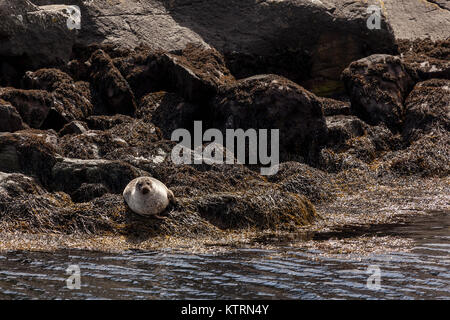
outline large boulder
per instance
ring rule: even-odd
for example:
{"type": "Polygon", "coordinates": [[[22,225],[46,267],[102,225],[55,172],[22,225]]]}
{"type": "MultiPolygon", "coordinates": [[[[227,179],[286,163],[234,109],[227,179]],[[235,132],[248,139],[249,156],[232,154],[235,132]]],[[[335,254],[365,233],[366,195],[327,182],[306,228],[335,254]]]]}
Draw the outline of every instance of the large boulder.
{"type": "Polygon", "coordinates": [[[406,96],[414,85],[414,81],[404,64],[399,57],[387,55],[373,55],[354,62],[343,72],[342,77],[345,84],[352,103],[351,107],[354,113],[370,124],[375,125],[380,123],[384,123],[393,130],[398,130],[401,124],[404,110],[403,102],[406,96]]]}
{"type": "Polygon", "coordinates": [[[320,101],[316,96],[290,80],[274,75],[260,75],[241,80],[230,86],[222,87],[220,92],[215,99],[212,109],[213,127],[222,129],[225,133],[225,129],[279,129],[279,143],[280,151],[300,154],[305,157],[309,157],[326,140],[327,129],[320,101]]]}
{"type": "Polygon", "coordinates": [[[69,13],[65,10],[68,6],[60,6],[40,7],[36,6],[27,0],[0,0],[0,57],[21,57],[21,62],[26,64],[30,67],[37,67],[61,62],[69,59],[77,32],[68,28],[67,22],[70,17],[69,13]]]}

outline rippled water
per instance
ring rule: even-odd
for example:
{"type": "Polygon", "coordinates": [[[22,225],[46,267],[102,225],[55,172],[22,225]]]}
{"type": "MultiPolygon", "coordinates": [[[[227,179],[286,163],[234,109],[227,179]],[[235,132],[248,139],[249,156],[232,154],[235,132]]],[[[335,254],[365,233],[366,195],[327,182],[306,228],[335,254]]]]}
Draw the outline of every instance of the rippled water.
{"type": "Polygon", "coordinates": [[[68,251],[52,253],[11,252],[0,255],[0,299],[213,299],[219,298],[228,299],[244,298],[249,299],[349,299],[450,299],[450,215],[446,213],[437,213],[430,216],[419,217],[412,223],[394,227],[388,233],[414,239],[413,251],[382,255],[378,254],[364,257],[348,256],[330,258],[307,249],[297,249],[281,245],[273,249],[235,249],[225,254],[184,254],[167,251],[149,252],[128,252],[124,254],[109,254],[80,251],[68,251]],[[66,267],[74,264],[79,265],[81,272],[81,290],[71,290],[66,287],[66,267]],[[367,287],[367,280],[370,274],[366,272],[370,265],[378,266],[380,270],[380,287],[367,287]]]}

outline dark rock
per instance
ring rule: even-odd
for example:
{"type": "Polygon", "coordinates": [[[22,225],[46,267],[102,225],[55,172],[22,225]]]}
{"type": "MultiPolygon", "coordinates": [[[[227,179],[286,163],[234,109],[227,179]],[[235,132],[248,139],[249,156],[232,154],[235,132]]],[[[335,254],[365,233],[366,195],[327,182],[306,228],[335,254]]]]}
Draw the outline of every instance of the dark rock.
{"type": "Polygon", "coordinates": [[[213,127],[223,129],[236,129],[241,128],[245,130],[250,128],[259,129],[280,129],[280,151],[296,153],[308,157],[316,151],[317,147],[326,141],[327,129],[320,102],[318,98],[300,86],[284,78],[273,75],[262,75],[240,80],[231,86],[223,87],[214,102],[211,115],[214,119],[213,127]]]}
{"type": "Polygon", "coordinates": [[[58,152],[58,139],[57,135],[50,132],[27,130],[14,133],[6,133],[0,134],[0,171],[11,173],[21,173],[36,177],[44,186],[48,186],[52,180],[51,175],[52,166],[56,163],[56,156],[58,152]]]}
{"type": "Polygon", "coordinates": [[[142,119],[147,122],[151,122],[161,129],[163,135],[166,139],[170,139],[173,131],[180,128],[191,129],[196,118],[201,119],[201,115],[199,113],[201,108],[193,104],[187,102],[176,94],[164,92],[157,92],[146,95],[141,101],[139,109],[137,113],[137,117],[142,119]]]}
{"type": "Polygon", "coordinates": [[[98,198],[108,193],[108,190],[103,184],[99,183],[94,183],[88,184],[84,183],[74,192],[73,192],[71,196],[73,201],[78,203],[83,202],[87,202],[91,201],[96,198],[98,198]]]}
{"type": "Polygon", "coordinates": [[[189,44],[182,51],[163,54],[158,60],[158,68],[163,78],[184,98],[189,101],[196,101],[207,100],[215,94],[219,86],[231,84],[234,80],[234,78],[226,67],[223,57],[214,49],[208,49],[198,45],[189,44]]]}
{"type": "Polygon", "coordinates": [[[29,67],[36,68],[45,65],[49,65],[58,63],[62,61],[67,61],[70,56],[76,35],[76,30],[69,30],[67,23],[69,15],[63,11],[68,6],[59,6],[39,7],[34,5],[27,0],[3,0],[0,4],[0,56],[17,57],[27,57],[26,61],[29,67]]]}
{"type": "Polygon", "coordinates": [[[328,174],[318,169],[310,167],[310,166],[296,162],[285,162],[280,165],[278,173],[268,177],[269,181],[277,184],[285,191],[305,196],[314,203],[325,201],[330,201],[334,199],[335,187],[333,180],[328,174]]]}
{"type": "Polygon", "coordinates": [[[90,57],[91,71],[91,82],[103,109],[97,111],[103,111],[110,114],[119,114],[133,115],[136,110],[136,104],[134,95],[129,85],[117,68],[114,65],[110,57],[102,50],[98,50],[90,57]]]}
{"type": "Polygon", "coordinates": [[[59,132],[59,135],[62,136],[70,134],[81,134],[86,132],[87,130],[87,126],[85,123],[78,121],[72,121],[64,126],[59,132]]]}
{"type": "Polygon", "coordinates": [[[396,151],[388,154],[384,156],[385,161],[389,164],[389,168],[393,171],[402,175],[418,175],[426,177],[434,176],[441,177],[447,177],[450,173],[450,136],[447,130],[443,130],[439,128],[435,128],[411,143],[411,144],[406,150],[396,151]]]}
{"type": "Polygon", "coordinates": [[[33,128],[41,128],[46,120],[50,110],[53,106],[54,102],[52,94],[42,90],[24,90],[9,88],[0,88],[0,98],[9,102],[16,108],[24,122],[33,128]]]}
{"type": "Polygon", "coordinates": [[[384,123],[390,128],[394,130],[398,130],[402,122],[404,111],[403,102],[409,92],[414,84],[413,80],[404,64],[399,57],[384,55],[374,55],[354,62],[343,72],[342,76],[351,99],[351,106],[354,113],[370,124],[375,125],[380,123],[384,123]]]}
{"type": "Polygon", "coordinates": [[[303,196],[282,191],[276,188],[270,189],[256,190],[252,189],[237,193],[221,193],[203,196],[189,201],[193,204],[187,206],[192,210],[195,210],[202,217],[221,229],[245,229],[249,228],[266,229],[281,229],[294,230],[299,226],[311,223],[316,217],[316,212],[312,204],[303,196]]]}
{"type": "Polygon", "coordinates": [[[347,140],[362,136],[366,133],[367,125],[358,118],[354,116],[345,116],[340,115],[334,116],[326,117],[326,121],[328,129],[328,139],[327,144],[331,146],[341,145],[347,141],[347,140]]]}
{"type": "Polygon", "coordinates": [[[118,161],[100,160],[85,160],[64,158],[59,161],[53,166],[51,175],[52,181],[51,186],[53,190],[59,191],[63,191],[69,194],[76,192],[84,184],[102,184],[110,192],[118,194],[122,193],[127,184],[132,180],[147,173],[134,167],[126,163],[118,161]]]}
{"type": "Polygon", "coordinates": [[[399,49],[402,54],[402,60],[414,71],[413,75],[417,76],[419,81],[423,81],[432,78],[441,78],[450,79],[450,39],[435,41],[429,39],[417,39],[414,41],[405,40],[399,41],[399,49]]]}
{"type": "Polygon", "coordinates": [[[22,119],[20,115],[14,107],[9,103],[5,101],[0,99],[0,132],[12,132],[28,128],[27,125],[23,123],[22,119]]]}
{"type": "Polygon", "coordinates": [[[342,101],[329,98],[320,98],[320,99],[322,106],[323,111],[325,116],[347,115],[351,115],[351,106],[350,102],[342,101]]]}
{"type": "Polygon", "coordinates": [[[428,132],[433,128],[440,127],[445,130],[450,131],[450,80],[442,79],[432,79],[427,81],[418,83],[405,101],[406,110],[406,114],[403,133],[404,137],[409,141],[416,140],[421,133],[428,132]]]}

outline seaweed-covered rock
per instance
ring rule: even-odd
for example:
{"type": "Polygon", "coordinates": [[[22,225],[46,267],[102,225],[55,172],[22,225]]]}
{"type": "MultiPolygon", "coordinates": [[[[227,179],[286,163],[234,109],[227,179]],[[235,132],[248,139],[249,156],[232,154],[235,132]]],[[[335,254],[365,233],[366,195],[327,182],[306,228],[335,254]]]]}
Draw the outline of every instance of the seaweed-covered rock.
{"type": "Polygon", "coordinates": [[[324,115],[327,116],[346,115],[350,115],[351,113],[351,106],[350,102],[342,101],[329,98],[320,98],[321,103],[324,115]]]}
{"type": "Polygon", "coordinates": [[[132,180],[146,173],[126,163],[118,161],[102,160],[85,160],[64,158],[57,162],[52,169],[52,182],[51,186],[53,190],[59,191],[63,191],[70,194],[78,190],[84,184],[101,184],[107,188],[109,192],[116,193],[122,193],[127,184],[132,180]]]}
{"type": "Polygon", "coordinates": [[[370,124],[375,125],[380,123],[384,123],[391,129],[398,130],[401,124],[404,112],[403,101],[406,96],[412,88],[414,84],[413,79],[408,72],[407,68],[403,63],[399,57],[377,54],[354,62],[343,72],[342,77],[351,99],[351,106],[354,113],[370,124]]]}
{"type": "Polygon", "coordinates": [[[402,175],[418,175],[427,177],[432,176],[444,177],[450,175],[450,135],[448,131],[439,128],[435,128],[430,131],[411,143],[407,149],[393,152],[387,154],[383,157],[388,164],[391,170],[402,175]]]}
{"type": "Polygon", "coordinates": [[[399,41],[399,50],[402,54],[402,60],[414,71],[413,75],[417,76],[419,81],[423,81],[432,78],[441,78],[450,79],[450,39],[446,39],[434,41],[428,38],[426,39],[417,39],[413,41],[405,40],[399,41]]]}
{"type": "Polygon", "coordinates": [[[14,107],[9,103],[5,101],[0,99],[0,132],[12,132],[24,129],[28,126],[23,123],[22,119],[20,115],[14,107]]]}
{"type": "Polygon", "coordinates": [[[354,116],[345,116],[339,115],[337,116],[332,116],[326,117],[326,121],[328,130],[328,139],[327,144],[333,146],[339,145],[346,142],[347,140],[358,137],[363,136],[366,132],[367,125],[362,121],[358,118],[354,116]]]}
{"type": "Polygon", "coordinates": [[[37,177],[42,184],[47,185],[52,181],[51,174],[52,167],[56,162],[56,157],[59,150],[57,146],[58,140],[56,133],[45,131],[40,131],[26,130],[13,133],[6,133],[0,134],[0,171],[11,173],[21,173],[32,176],[37,177]]]}
{"type": "Polygon", "coordinates": [[[255,189],[246,190],[236,193],[219,193],[207,195],[192,199],[188,208],[199,213],[204,218],[214,225],[222,229],[245,229],[249,228],[266,229],[281,229],[294,230],[298,227],[312,222],[316,217],[316,212],[313,205],[303,196],[283,191],[277,188],[265,188],[261,190],[255,189]]]}
{"type": "Polygon", "coordinates": [[[87,130],[87,126],[84,122],[76,121],[72,121],[64,126],[59,132],[59,135],[62,136],[69,134],[81,134],[86,132],[87,130]]]}
{"type": "Polygon", "coordinates": [[[306,157],[315,152],[318,146],[326,142],[327,130],[320,102],[317,97],[300,86],[282,77],[274,75],[261,75],[241,80],[230,86],[222,87],[220,92],[215,99],[212,110],[212,115],[214,126],[223,130],[228,129],[280,129],[280,140],[280,152],[290,152],[300,154],[306,157]]]}
{"type": "Polygon", "coordinates": [[[222,55],[214,49],[210,48],[205,48],[200,45],[188,44],[183,50],[164,54],[158,59],[158,68],[162,76],[181,96],[189,101],[207,100],[215,94],[219,86],[228,85],[235,79],[226,67],[222,55]]]}
{"type": "Polygon", "coordinates": [[[23,90],[11,88],[0,88],[0,98],[12,104],[19,113],[24,122],[33,128],[42,128],[54,103],[53,96],[49,92],[42,90],[23,90]]]}
{"type": "Polygon", "coordinates": [[[326,172],[320,170],[298,162],[285,162],[280,165],[278,173],[268,177],[269,181],[277,184],[285,191],[305,196],[314,203],[317,203],[323,201],[331,201],[334,197],[333,193],[335,188],[333,181],[326,172]]]}
{"type": "Polygon", "coordinates": [[[109,55],[100,49],[92,54],[89,61],[91,66],[90,71],[91,82],[96,93],[98,102],[101,106],[99,111],[103,111],[103,113],[115,114],[120,113],[120,114],[133,115],[136,110],[136,104],[134,95],[128,83],[117,68],[114,65],[109,55]]]}
{"type": "Polygon", "coordinates": [[[450,80],[442,79],[432,79],[427,81],[418,83],[405,101],[406,113],[403,134],[408,141],[412,141],[416,139],[418,134],[427,132],[436,127],[441,127],[448,132],[450,131],[450,80]]]}
{"type": "Polygon", "coordinates": [[[137,113],[137,117],[142,119],[147,122],[151,122],[161,129],[163,135],[166,139],[170,139],[173,131],[180,128],[184,128],[188,129],[192,127],[195,119],[196,115],[200,117],[199,112],[201,109],[196,105],[187,102],[176,94],[164,92],[154,92],[156,93],[151,93],[142,98],[139,109],[137,113]]]}

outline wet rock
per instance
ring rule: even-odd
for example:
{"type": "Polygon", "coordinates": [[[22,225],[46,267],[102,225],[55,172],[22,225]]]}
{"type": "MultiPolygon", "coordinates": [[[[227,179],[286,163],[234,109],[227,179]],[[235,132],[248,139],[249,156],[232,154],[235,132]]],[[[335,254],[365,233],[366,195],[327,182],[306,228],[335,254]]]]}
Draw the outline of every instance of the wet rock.
{"type": "Polygon", "coordinates": [[[104,51],[100,49],[93,53],[90,59],[91,69],[91,82],[96,93],[96,97],[101,106],[98,112],[103,113],[114,114],[121,113],[119,114],[133,115],[136,110],[136,104],[134,95],[129,85],[117,68],[114,65],[111,59],[104,51]]]}
{"type": "Polygon", "coordinates": [[[353,113],[357,115],[370,124],[375,125],[380,123],[384,123],[390,128],[394,130],[398,130],[401,124],[404,112],[403,101],[406,96],[412,88],[414,82],[407,69],[399,57],[384,55],[374,55],[354,62],[343,72],[342,77],[351,100],[351,105],[353,113]]]}
{"type": "Polygon", "coordinates": [[[282,77],[271,75],[262,75],[240,80],[231,86],[223,87],[213,103],[212,114],[215,128],[228,129],[276,129],[280,129],[280,152],[292,152],[308,157],[315,152],[317,147],[326,141],[327,129],[320,102],[318,98],[300,86],[282,77]]]}
{"type": "Polygon", "coordinates": [[[12,132],[20,130],[27,128],[27,125],[23,123],[22,119],[20,115],[14,107],[9,103],[5,101],[0,99],[0,132],[12,132]]]}
{"type": "Polygon", "coordinates": [[[420,134],[427,132],[434,128],[440,127],[445,130],[450,131],[450,80],[442,79],[432,79],[427,81],[418,83],[405,101],[406,113],[403,134],[406,139],[411,142],[417,139],[420,134]]]}

